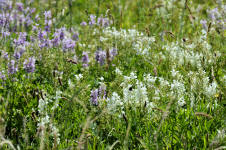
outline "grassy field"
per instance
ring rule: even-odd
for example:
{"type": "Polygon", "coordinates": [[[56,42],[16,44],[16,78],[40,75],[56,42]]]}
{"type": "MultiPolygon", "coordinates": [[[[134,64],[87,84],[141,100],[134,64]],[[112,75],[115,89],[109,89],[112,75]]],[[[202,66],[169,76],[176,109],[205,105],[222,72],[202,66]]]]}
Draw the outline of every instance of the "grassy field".
{"type": "Polygon", "coordinates": [[[56,0],[24,0],[20,1],[12,0],[0,0],[0,139],[0,149],[27,150],[37,149],[42,150],[63,150],[82,149],[86,150],[113,149],[194,149],[212,149],[221,150],[226,149],[226,39],[226,6],[223,0],[56,0]]]}

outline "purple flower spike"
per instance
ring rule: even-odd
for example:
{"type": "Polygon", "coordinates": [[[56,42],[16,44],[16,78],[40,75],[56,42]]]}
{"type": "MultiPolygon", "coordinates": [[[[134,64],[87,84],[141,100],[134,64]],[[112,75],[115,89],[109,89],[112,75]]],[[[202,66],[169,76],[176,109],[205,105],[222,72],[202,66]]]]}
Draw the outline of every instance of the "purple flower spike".
{"type": "Polygon", "coordinates": [[[75,46],[75,41],[74,41],[71,39],[64,39],[63,42],[63,51],[70,50],[72,50],[75,46]]]}
{"type": "Polygon", "coordinates": [[[117,54],[117,49],[116,48],[112,48],[114,49],[110,50],[110,57],[112,61],[117,54]]]}
{"type": "Polygon", "coordinates": [[[18,3],[20,2],[16,3],[17,7],[18,10],[22,12],[24,9],[23,3],[18,3]]]}
{"type": "Polygon", "coordinates": [[[90,17],[89,25],[91,26],[96,24],[96,16],[91,14],[90,17]]]}
{"type": "Polygon", "coordinates": [[[83,52],[82,56],[83,54],[82,61],[84,64],[88,64],[89,62],[89,57],[87,52],[83,52]]]}
{"type": "Polygon", "coordinates": [[[98,105],[98,90],[96,89],[91,91],[91,95],[90,102],[94,105],[98,105]]]}
{"type": "Polygon", "coordinates": [[[102,66],[105,64],[106,54],[106,52],[105,51],[97,50],[95,54],[96,56],[95,57],[97,62],[102,66]]]}
{"type": "Polygon", "coordinates": [[[0,79],[5,80],[6,78],[4,72],[2,72],[4,71],[0,72],[0,79]]]}
{"type": "Polygon", "coordinates": [[[106,88],[105,84],[102,84],[98,89],[98,94],[101,98],[102,95],[102,98],[106,98],[106,88]]]}
{"type": "Polygon", "coordinates": [[[98,18],[97,24],[102,27],[106,27],[110,25],[109,19],[107,18],[103,18],[102,16],[98,18]]]}
{"type": "Polygon", "coordinates": [[[36,71],[35,70],[35,58],[34,57],[30,57],[27,61],[27,58],[24,62],[24,69],[29,73],[36,71]]]}
{"type": "Polygon", "coordinates": [[[19,60],[21,56],[19,52],[15,52],[13,56],[14,56],[14,58],[18,60],[18,58],[19,60]]]}
{"type": "Polygon", "coordinates": [[[20,47],[20,48],[19,52],[21,56],[23,55],[26,50],[25,47],[20,47]]]}
{"type": "Polygon", "coordinates": [[[44,12],[45,20],[50,19],[51,19],[52,15],[51,16],[51,11],[46,11],[44,12]]]}
{"type": "Polygon", "coordinates": [[[4,59],[8,59],[8,53],[4,51],[2,51],[2,56],[4,59]]]}
{"type": "Polygon", "coordinates": [[[15,64],[15,60],[11,60],[9,64],[8,65],[8,74],[10,75],[16,73],[18,70],[18,68],[15,64]]]}
{"type": "Polygon", "coordinates": [[[72,37],[73,40],[78,41],[79,39],[79,33],[77,32],[73,34],[72,37]]]}

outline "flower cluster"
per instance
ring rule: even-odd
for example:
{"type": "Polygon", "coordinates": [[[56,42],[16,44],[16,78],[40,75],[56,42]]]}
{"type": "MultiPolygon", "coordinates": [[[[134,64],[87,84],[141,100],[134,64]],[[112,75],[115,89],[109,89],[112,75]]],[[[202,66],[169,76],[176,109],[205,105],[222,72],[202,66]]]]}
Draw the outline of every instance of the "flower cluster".
{"type": "Polygon", "coordinates": [[[106,99],[106,85],[102,83],[98,89],[93,89],[91,92],[90,98],[91,96],[90,100],[91,104],[96,105],[100,104],[99,103],[99,100],[104,99],[106,99]]]}

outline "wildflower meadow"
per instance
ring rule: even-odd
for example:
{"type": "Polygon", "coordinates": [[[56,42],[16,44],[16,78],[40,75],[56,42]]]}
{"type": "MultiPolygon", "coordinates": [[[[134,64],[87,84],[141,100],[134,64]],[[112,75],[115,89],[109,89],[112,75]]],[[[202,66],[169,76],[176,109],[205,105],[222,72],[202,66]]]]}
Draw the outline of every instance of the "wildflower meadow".
{"type": "Polygon", "coordinates": [[[192,150],[206,149],[221,150],[226,149],[226,9],[225,0],[0,0],[0,150],[71,150],[75,149],[84,150],[137,150],[187,149],[192,150]]]}

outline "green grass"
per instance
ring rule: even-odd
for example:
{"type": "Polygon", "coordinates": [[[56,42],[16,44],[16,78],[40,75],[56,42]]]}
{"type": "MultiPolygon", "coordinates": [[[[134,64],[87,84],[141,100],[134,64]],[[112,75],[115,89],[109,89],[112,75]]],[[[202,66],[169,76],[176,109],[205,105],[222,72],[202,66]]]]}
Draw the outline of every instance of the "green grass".
{"type": "Polygon", "coordinates": [[[17,49],[13,41],[19,35],[12,32],[10,36],[5,39],[0,36],[0,73],[4,74],[6,78],[0,78],[0,149],[94,149],[224,149],[226,145],[225,94],[226,71],[225,52],[226,48],[225,37],[225,30],[211,20],[208,16],[208,10],[218,7],[221,16],[219,20],[223,21],[223,5],[219,5],[214,1],[209,0],[189,1],[170,0],[166,1],[156,0],[85,0],[52,1],[44,2],[36,0],[34,2],[25,6],[36,8],[36,13],[30,16],[33,20],[36,14],[40,14],[40,21],[37,22],[43,30],[45,26],[43,12],[50,9],[55,20],[52,25],[51,32],[46,36],[52,39],[57,28],[66,27],[65,37],[71,37],[72,31],[79,32],[79,38],[73,50],[64,52],[61,46],[40,49],[38,41],[38,33],[22,26],[20,31],[28,33],[27,40],[30,44],[21,58],[16,61],[19,70],[13,75],[8,75],[10,60],[16,60],[13,55],[17,49]],[[90,13],[99,17],[107,12],[107,16],[112,22],[109,28],[102,28],[98,26],[80,26],[81,21],[89,21],[90,13]],[[90,101],[92,91],[106,85],[106,97],[101,96],[98,100],[98,105],[93,105],[90,101]],[[35,56],[35,72],[29,74],[23,68],[23,62],[31,56],[35,56]],[[102,67],[95,59],[95,52],[100,46],[106,53],[106,60],[102,67]],[[83,52],[88,52],[89,58],[89,66],[85,68],[82,61],[83,52]],[[118,48],[117,54],[112,61],[108,53],[114,47],[118,48]],[[204,32],[199,20],[207,20],[208,30],[204,32]],[[5,51],[9,53],[9,59],[2,58],[5,51]],[[78,57],[75,63],[70,63],[74,56],[78,57]],[[30,35],[37,38],[34,42],[30,39],[30,35]],[[78,79],[80,73],[83,77],[78,79]]]}

